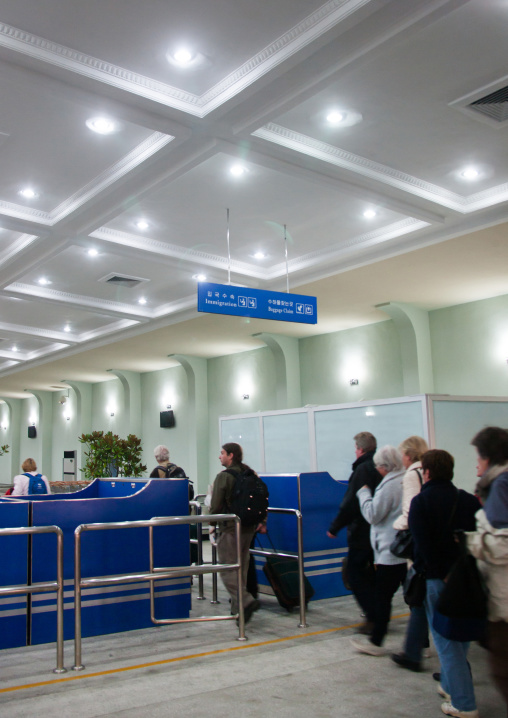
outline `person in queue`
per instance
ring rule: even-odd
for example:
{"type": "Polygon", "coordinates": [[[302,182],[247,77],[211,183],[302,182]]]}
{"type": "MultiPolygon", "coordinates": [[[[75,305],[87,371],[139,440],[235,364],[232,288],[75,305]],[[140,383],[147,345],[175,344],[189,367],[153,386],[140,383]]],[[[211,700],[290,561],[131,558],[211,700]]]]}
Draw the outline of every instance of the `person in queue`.
{"type": "MultiPolygon", "coordinates": [[[[423,484],[421,457],[429,448],[426,441],[422,437],[413,435],[404,440],[399,447],[403,465],[406,470],[402,483],[403,488],[402,507],[402,512],[393,525],[397,531],[408,529],[408,515],[412,500],[420,491],[423,484]]],[[[422,660],[423,650],[429,646],[428,625],[424,606],[411,607],[411,613],[407,628],[402,652],[392,654],[391,659],[401,667],[417,672],[422,670],[422,660]]]]}
{"type": "Polygon", "coordinates": [[[472,531],[475,526],[475,514],[481,507],[477,498],[465,491],[457,489],[453,484],[454,468],[454,458],[445,450],[428,450],[421,458],[424,483],[420,492],[411,502],[408,521],[414,542],[414,569],[426,575],[426,595],[424,603],[427,617],[441,665],[440,681],[437,692],[446,700],[440,705],[443,714],[463,718],[478,718],[473,682],[467,658],[469,643],[451,640],[444,637],[433,628],[434,610],[445,584],[445,579],[459,555],[459,545],[454,536],[455,530],[472,531]]]}
{"type": "Polygon", "coordinates": [[[486,427],[477,434],[471,442],[477,451],[477,474],[479,480],[476,486],[476,493],[483,505],[483,509],[476,514],[476,531],[466,534],[467,544],[470,553],[477,558],[489,590],[488,617],[488,633],[487,644],[491,674],[507,705],[508,715],[508,431],[498,427],[486,427]]]}
{"type": "Polygon", "coordinates": [[[356,491],[366,484],[371,491],[375,490],[382,478],[374,466],[373,457],[377,447],[376,438],[369,432],[360,432],[354,436],[356,459],[352,465],[352,472],[349,478],[348,487],[336,516],[326,533],[329,538],[334,538],[341,529],[347,527],[348,552],[347,561],[347,573],[351,589],[365,617],[365,621],[359,629],[359,633],[370,634],[374,624],[374,591],[375,583],[374,556],[370,540],[370,526],[361,514],[356,491]]]}
{"type": "Polygon", "coordinates": [[[13,490],[11,495],[15,496],[28,495],[31,493],[36,494],[51,494],[50,484],[46,476],[37,472],[37,464],[33,458],[27,458],[22,464],[21,468],[23,473],[15,476],[13,480],[13,490]]]}
{"type": "MultiPolygon", "coordinates": [[[[218,473],[213,483],[210,510],[210,514],[219,514],[230,513],[231,498],[236,479],[235,474],[239,474],[250,468],[243,461],[243,450],[239,444],[231,442],[223,445],[219,457],[223,470],[218,473]]],[[[258,611],[261,603],[250,594],[246,588],[250,554],[250,546],[256,532],[266,533],[266,527],[263,523],[258,525],[248,526],[241,525],[241,541],[242,585],[238,586],[237,571],[220,572],[220,576],[230,596],[232,614],[238,613],[238,590],[242,592],[245,625],[249,622],[254,612],[258,611]]],[[[233,564],[237,561],[236,546],[235,521],[231,520],[220,523],[218,529],[214,522],[210,522],[210,538],[212,542],[216,540],[219,563],[226,564],[233,564]],[[215,533],[219,530],[219,538],[215,540],[215,533]]]]}
{"type": "Polygon", "coordinates": [[[391,614],[392,598],[406,576],[407,564],[405,559],[398,558],[391,553],[390,548],[396,532],[393,526],[395,518],[400,515],[402,503],[402,481],[404,474],[401,456],[394,446],[384,446],[375,453],[373,459],[376,469],[383,478],[373,493],[368,485],[361,487],[357,494],[358,500],[363,517],[370,525],[370,538],[374,554],[374,559],[376,567],[374,593],[374,625],[370,636],[361,636],[351,639],[351,643],[359,652],[374,656],[384,656],[386,652],[382,645],[387,632],[391,614]]]}
{"type": "MultiPolygon", "coordinates": [[[[161,445],[157,445],[154,450],[154,455],[158,465],[154,468],[150,474],[150,478],[166,478],[170,479],[183,478],[188,478],[184,469],[171,462],[170,461],[170,453],[168,447],[161,445]]],[[[189,479],[189,501],[193,499],[194,493],[192,482],[189,479]]]]}

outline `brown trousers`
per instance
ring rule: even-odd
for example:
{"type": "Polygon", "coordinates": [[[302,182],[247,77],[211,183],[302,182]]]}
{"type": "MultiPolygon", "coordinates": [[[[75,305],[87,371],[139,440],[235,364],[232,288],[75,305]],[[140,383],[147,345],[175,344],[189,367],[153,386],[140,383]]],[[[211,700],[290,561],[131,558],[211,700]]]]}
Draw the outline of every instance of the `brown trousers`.
{"type": "MultiPolygon", "coordinates": [[[[242,584],[241,589],[244,609],[248,605],[254,600],[252,596],[246,589],[247,576],[249,564],[250,553],[249,551],[251,542],[256,530],[256,526],[248,527],[241,526],[241,533],[242,584]]],[[[222,529],[217,544],[218,558],[220,563],[231,564],[236,562],[236,549],[235,526],[222,529]]],[[[238,583],[236,571],[220,572],[221,578],[231,598],[231,613],[234,614],[238,612],[238,583]]]]}

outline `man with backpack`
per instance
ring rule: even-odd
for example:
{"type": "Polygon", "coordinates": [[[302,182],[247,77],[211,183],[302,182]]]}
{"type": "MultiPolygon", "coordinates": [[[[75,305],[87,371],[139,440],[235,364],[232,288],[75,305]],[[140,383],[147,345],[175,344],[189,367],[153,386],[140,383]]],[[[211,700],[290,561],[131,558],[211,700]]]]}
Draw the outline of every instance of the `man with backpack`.
{"type": "MultiPolygon", "coordinates": [[[[154,455],[158,464],[152,471],[149,478],[165,478],[169,479],[188,478],[184,470],[180,467],[170,461],[170,455],[168,447],[159,444],[154,450],[154,455]]],[[[189,502],[194,498],[194,489],[191,481],[189,478],[189,502]]]]}
{"type": "MultiPolygon", "coordinates": [[[[221,572],[221,578],[231,598],[231,614],[238,614],[238,590],[242,591],[245,624],[250,620],[254,612],[259,609],[260,603],[246,589],[251,542],[256,532],[266,532],[266,520],[268,504],[268,492],[266,486],[253,470],[243,463],[243,449],[238,443],[226,443],[222,447],[219,459],[224,468],[217,475],[214,481],[210,509],[211,514],[235,513],[241,520],[241,541],[242,585],[238,588],[237,571],[221,572]]],[[[235,521],[220,522],[217,544],[219,562],[225,564],[236,563],[236,546],[235,521]]],[[[215,522],[210,522],[210,540],[215,541],[215,522]]]]}
{"type": "Polygon", "coordinates": [[[13,481],[14,487],[11,495],[26,495],[49,494],[51,493],[50,485],[47,477],[37,472],[37,466],[34,458],[27,458],[21,466],[23,473],[14,477],[13,481]]]}

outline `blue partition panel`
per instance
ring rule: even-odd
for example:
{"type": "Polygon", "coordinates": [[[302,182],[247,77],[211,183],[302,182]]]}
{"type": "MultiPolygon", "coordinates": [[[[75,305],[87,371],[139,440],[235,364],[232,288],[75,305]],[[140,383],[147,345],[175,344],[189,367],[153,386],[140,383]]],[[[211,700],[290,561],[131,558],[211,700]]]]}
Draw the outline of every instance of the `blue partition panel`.
{"type": "MultiPolygon", "coordinates": [[[[73,592],[74,560],[74,529],[81,524],[142,520],[160,516],[186,515],[188,511],[188,480],[163,480],[147,481],[102,479],[94,482],[98,498],[81,498],[82,492],[67,495],[67,499],[33,501],[33,525],[59,525],[64,533],[64,560],[65,598],[64,629],[65,639],[72,638],[74,633],[73,592]]],[[[151,627],[149,603],[149,582],[140,582],[84,589],[82,593],[82,636],[88,636],[151,627]]],[[[149,570],[148,528],[83,532],[82,537],[82,577],[104,576],[149,570]]],[[[158,528],[154,531],[155,566],[189,565],[189,526],[181,526],[158,528]]],[[[190,583],[188,578],[159,581],[156,585],[156,617],[188,618],[190,607],[190,583]]],[[[31,644],[43,643],[55,640],[56,630],[56,594],[40,593],[33,596],[31,632],[31,644]]],[[[54,580],[56,575],[56,537],[34,535],[32,581],[54,580]]]]}
{"type": "MultiPolygon", "coordinates": [[[[268,486],[270,507],[285,508],[298,508],[302,513],[305,574],[311,582],[315,590],[314,600],[349,594],[342,581],[342,561],[347,553],[347,539],[345,530],[340,532],[336,539],[328,539],[326,532],[339,507],[347,488],[347,483],[337,482],[326,472],[282,475],[263,475],[263,479],[268,486]]],[[[297,553],[297,524],[294,516],[269,513],[268,525],[270,537],[277,550],[297,553]]],[[[263,557],[255,557],[258,570],[258,580],[261,586],[268,586],[261,569],[264,562],[263,557]]],[[[270,548],[270,542],[262,535],[258,535],[259,542],[265,548],[270,548]]]]}
{"type": "MultiPolygon", "coordinates": [[[[0,598],[0,649],[26,646],[27,626],[27,602],[26,595],[16,595],[0,598]]],[[[22,585],[27,583],[27,572],[28,538],[25,534],[20,536],[0,536],[0,549],[3,557],[0,563],[0,586],[22,585]]],[[[29,523],[29,505],[25,502],[20,502],[0,499],[0,528],[28,527],[29,523]]]]}

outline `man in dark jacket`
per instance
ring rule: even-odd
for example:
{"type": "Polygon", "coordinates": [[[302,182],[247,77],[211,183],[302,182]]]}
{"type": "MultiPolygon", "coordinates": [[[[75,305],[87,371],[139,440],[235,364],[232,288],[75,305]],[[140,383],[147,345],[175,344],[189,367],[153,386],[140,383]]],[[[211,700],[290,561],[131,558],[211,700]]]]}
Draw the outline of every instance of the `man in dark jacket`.
{"type": "Polygon", "coordinates": [[[411,502],[408,520],[414,543],[415,569],[426,574],[427,594],[425,600],[425,609],[441,665],[441,681],[437,692],[446,699],[441,708],[444,714],[462,718],[478,718],[471,674],[467,660],[468,643],[455,641],[443,637],[433,628],[433,616],[436,604],[444,587],[444,580],[459,555],[459,544],[455,541],[454,530],[473,531],[475,526],[475,514],[481,507],[477,498],[463,490],[459,490],[452,484],[454,459],[448,452],[441,450],[430,450],[422,455],[423,486],[421,491],[411,502]]]}
{"type": "Polygon", "coordinates": [[[377,446],[376,438],[370,432],[360,432],[354,438],[355,443],[356,459],[353,464],[348,486],[337,515],[331,524],[327,533],[330,538],[334,538],[341,529],[347,527],[348,544],[347,573],[351,589],[366,618],[365,622],[359,629],[361,633],[370,633],[373,627],[374,613],[374,591],[375,587],[374,556],[370,540],[370,526],[362,516],[357,497],[357,491],[364,486],[368,486],[373,494],[382,478],[374,466],[373,459],[377,446]]]}

